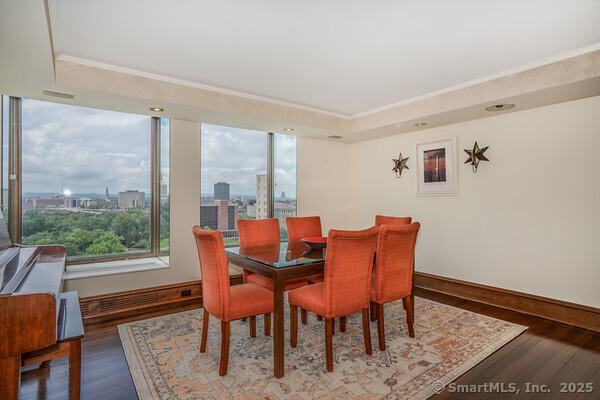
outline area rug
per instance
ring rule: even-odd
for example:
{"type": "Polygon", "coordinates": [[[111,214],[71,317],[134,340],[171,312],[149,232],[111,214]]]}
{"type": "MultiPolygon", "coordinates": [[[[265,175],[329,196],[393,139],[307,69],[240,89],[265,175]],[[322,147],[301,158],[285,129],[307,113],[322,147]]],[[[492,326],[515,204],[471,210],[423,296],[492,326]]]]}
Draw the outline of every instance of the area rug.
{"type": "Polygon", "coordinates": [[[324,323],[309,314],[309,325],[299,324],[298,345],[294,350],[289,345],[289,319],[286,318],[285,378],[279,379],[273,378],[272,338],[263,336],[262,317],[257,320],[257,337],[251,339],[247,322],[237,321],[232,323],[228,376],[218,376],[220,348],[220,324],[216,318],[211,318],[206,353],[199,353],[202,321],[201,309],[120,325],[119,332],[132,377],[140,399],[399,399],[425,399],[431,396],[524,331],[525,327],[417,297],[415,311],[415,339],[408,336],[405,320],[405,312],[400,301],[385,306],[386,351],[378,351],[376,323],[371,323],[373,354],[369,357],[364,351],[361,314],[348,316],[346,333],[336,332],[334,338],[334,373],[327,373],[325,367],[324,323]]]}

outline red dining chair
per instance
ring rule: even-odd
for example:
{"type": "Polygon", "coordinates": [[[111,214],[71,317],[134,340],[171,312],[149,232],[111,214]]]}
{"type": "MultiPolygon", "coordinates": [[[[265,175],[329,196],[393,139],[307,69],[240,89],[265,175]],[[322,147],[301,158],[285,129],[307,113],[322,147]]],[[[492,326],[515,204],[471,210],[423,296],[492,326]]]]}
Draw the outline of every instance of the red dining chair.
{"type": "MultiPolygon", "coordinates": [[[[229,357],[230,321],[249,317],[254,318],[258,315],[263,314],[265,318],[265,325],[270,324],[270,316],[273,311],[273,297],[271,291],[252,283],[230,286],[227,257],[225,253],[223,240],[220,231],[203,230],[198,226],[194,226],[193,231],[196,242],[202,278],[203,318],[202,334],[200,352],[205,352],[209,325],[209,314],[221,320],[221,350],[219,372],[221,376],[227,375],[229,357]]],[[[251,326],[250,336],[255,336],[255,329],[253,333],[251,326]]],[[[264,331],[269,332],[270,328],[264,331]]]]}
{"type": "MultiPolygon", "coordinates": [[[[238,220],[238,229],[241,249],[260,248],[272,248],[280,245],[280,233],[279,220],[275,218],[258,220],[238,220]]],[[[254,283],[273,291],[274,287],[272,279],[268,277],[251,272],[243,269],[243,282],[254,283]]],[[[309,283],[305,278],[287,281],[283,290],[289,290],[303,286],[309,283]]]]}
{"type": "Polygon", "coordinates": [[[385,225],[379,228],[379,234],[377,248],[375,270],[371,286],[371,301],[375,306],[377,314],[378,338],[380,351],[385,349],[384,314],[383,305],[387,303],[402,299],[406,314],[409,336],[414,338],[414,302],[412,294],[415,247],[420,225],[417,221],[409,225],[385,225]]]}
{"type": "Polygon", "coordinates": [[[363,231],[352,231],[330,230],[328,238],[328,247],[326,257],[324,275],[324,281],[290,291],[288,295],[290,306],[291,315],[290,319],[291,325],[290,343],[292,348],[297,346],[297,308],[307,309],[325,318],[326,367],[328,372],[333,372],[333,322],[335,317],[342,317],[362,310],[362,317],[364,341],[367,354],[372,354],[368,312],[372,270],[374,253],[378,234],[378,228],[374,227],[363,231]]]}
{"type": "Polygon", "coordinates": [[[375,226],[380,227],[383,225],[402,225],[411,224],[413,218],[409,217],[400,217],[390,216],[376,215],[375,220],[375,226]]]}
{"type": "Polygon", "coordinates": [[[289,242],[296,242],[300,241],[304,238],[309,237],[322,236],[321,220],[319,216],[308,216],[306,217],[286,217],[286,223],[289,242]]]}

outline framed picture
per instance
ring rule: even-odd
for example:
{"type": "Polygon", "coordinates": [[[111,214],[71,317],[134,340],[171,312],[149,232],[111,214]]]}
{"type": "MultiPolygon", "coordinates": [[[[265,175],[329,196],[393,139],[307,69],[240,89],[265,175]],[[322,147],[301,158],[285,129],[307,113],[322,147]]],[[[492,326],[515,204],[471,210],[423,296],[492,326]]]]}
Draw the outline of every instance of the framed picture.
{"type": "Polygon", "coordinates": [[[457,195],[457,169],[456,138],[448,138],[429,142],[417,144],[417,195],[425,196],[430,195],[457,195]]]}

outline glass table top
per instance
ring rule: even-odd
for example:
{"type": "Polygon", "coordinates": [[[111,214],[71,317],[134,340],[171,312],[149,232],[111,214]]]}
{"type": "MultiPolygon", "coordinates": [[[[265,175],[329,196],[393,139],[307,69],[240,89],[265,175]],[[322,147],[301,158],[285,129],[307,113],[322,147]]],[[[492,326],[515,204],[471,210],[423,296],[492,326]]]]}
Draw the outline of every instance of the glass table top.
{"type": "Polygon", "coordinates": [[[325,250],[320,250],[312,249],[302,242],[282,242],[279,244],[275,245],[248,247],[229,247],[225,249],[228,254],[233,254],[253,260],[274,268],[282,268],[306,265],[322,262],[325,260],[325,250]]]}

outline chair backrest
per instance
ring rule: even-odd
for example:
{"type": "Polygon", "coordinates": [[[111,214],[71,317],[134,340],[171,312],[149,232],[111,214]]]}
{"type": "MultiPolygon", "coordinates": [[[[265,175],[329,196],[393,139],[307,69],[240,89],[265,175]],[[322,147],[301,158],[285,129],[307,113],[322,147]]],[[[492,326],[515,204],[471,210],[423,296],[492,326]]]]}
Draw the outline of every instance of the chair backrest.
{"type": "Polygon", "coordinates": [[[411,224],[413,218],[409,217],[400,217],[390,216],[376,215],[375,220],[375,226],[380,227],[383,225],[404,225],[411,224]]]}
{"type": "Polygon", "coordinates": [[[203,305],[209,313],[219,318],[224,319],[228,318],[230,310],[230,289],[227,258],[225,253],[223,240],[220,231],[203,230],[198,226],[194,226],[193,231],[196,241],[201,272],[202,289],[203,305]]]}
{"type": "Polygon", "coordinates": [[[381,302],[385,302],[397,300],[406,296],[411,293],[412,288],[415,248],[417,238],[420,227],[420,223],[416,222],[409,225],[385,225],[380,227],[376,259],[374,279],[375,300],[381,302]]]}
{"type": "Polygon", "coordinates": [[[299,241],[307,237],[322,236],[322,230],[320,216],[308,216],[306,217],[286,217],[286,223],[288,235],[288,242],[294,242],[299,241]]]}
{"type": "Polygon", "coordinates": [[[246,247],[271,245],[280,243],[280,233],[279,222],[277,218],[269,218],[271,219],[253,220],[238,220],[237,224],[240,242],[240,246],[246,247]]]}
{"type": "Polygon", "coordinates": [[[373,227],[367,230],[355,231],[329,230],[324,273],[324,291],[326,312],[328,316],[342,316],[359,310],[369,306],[370,296],[370,286],[374,255],[379,228],[373,227]]]}

